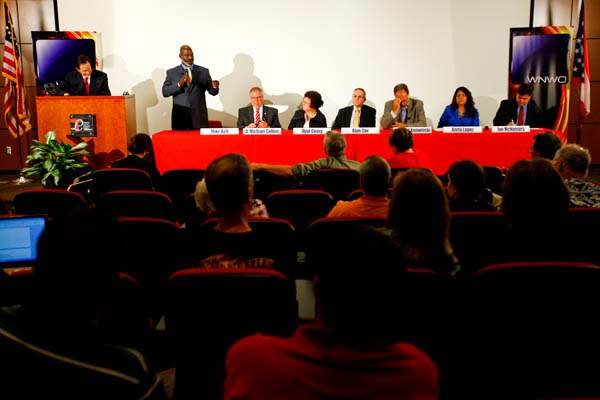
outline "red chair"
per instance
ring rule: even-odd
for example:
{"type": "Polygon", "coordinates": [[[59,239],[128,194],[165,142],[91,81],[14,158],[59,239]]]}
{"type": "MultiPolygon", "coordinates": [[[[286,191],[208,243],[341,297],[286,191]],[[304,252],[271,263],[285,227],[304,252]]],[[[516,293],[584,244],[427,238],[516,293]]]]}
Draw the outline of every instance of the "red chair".
{"type": "Polygon", "coordinates": [[[309,225],[309,236],[323,231],[331,234],[335,234],[335,231],[343,230],[350,225],[355,225],[357,224],[371,226],[375,228],[381,228],[385,226],[386,219],[379,216],[366,216],[358,218],[320,218],[309,225]]]}
{"type": "Polygon", "coordinates": [[[208,128],[214,128],[214,129],[218,128],[222,128],[223,126],[221,121],[219,120],[208,120],[208,128]]]}
{"type": "Polygon", "coordinates": [[[337,168],[335,169],[322,169],[309,174],[304,180],[302,186],[305,189],[313,189],[322,190],[330,193],[335,200],[343,200],[347,198],[350,193],[360,187],[360,176],[359,172],[353,169],[337,168]]]}
{"type": "Polygon", "coordinates": [[[112,168],[108,169],[95,170],[93,176],[96,195],[100,195],[109,191],[122,190],[143,190],[152,191],[154,190],[151,178],[150,177],[147,172],[138,169],[122,168],[112,168]]]}
{"type": "Polygon", "coordinates": [[[231,345],[239,339],[257,332],[285,336],[290,335],[294,330],[297,317],[297,307],[295,296],[294,284],[283,275],[274,271],[250,269],[189,269],[176,272],[169,280],[168,305],[166,316],[167,331],[173,351],[176,370],[176,383],[174,397],[179,399],[198,398],[221,398],[225,356],[231,345]]]}
{"type": "Polygon", "coordinates": [[[464,275],[469,275],[489,264],[503,260],[507,230],[504,214],[496,212],[452,212],[450,215],[450,241],[455,254],[459,260],[461,265],[461,273],[464,275]]]}
{"type": "Polygon", "coordinates": [[[205,171],[201,169],[179,169],[177,170],[170,170],[161,175],[160,182],[160,190],[168,195],[171,199],[175,208],[178,221],[184,221],[186,216],[187,208],[186,200],[189,195],[194,193],[197,183],[203,179],[205,171]]]}
{"type": "Polygon", "coordinates": [[[465,328],[466,348],[464,364],[472,367],[468,373],[471,383],[480,391],[475,394],[475,398],[508,398],[519,392],[519,398],[551,398],[571,396],[575,398],[597,398],[600,394],[599,368],[597,360],[600,356],[599,328],[596,319],[600,302],[600,267],[587,263],[549,261],[500,264],[487,267],[474,274],[468,303],[470,311],[466,319],[470,324],[465,328]]]}
{"type": "Polygon", "coordinates": [[[97,204],[97,208],[104,213],[117,217],[133,217],[156,218],[175,221],[173,205],[169,197],[162,193],[150,191],[124,190],[113,191],[102,194],[98,199],[97,204]]]}
{"type": "Polygon", "coordinates": [[[79,212],[87,208],[86,202],[82,195],[64,190],[48,189],[35,189],[22,192],[15,195],[13,202],[16,214],[27,215],[37,215],[42,214],[54,219],[66,217],[71,214],[79,212]]]}
{"type": "Polygon", "coordinates": [[[266,203],[268,212],[271,217],[284,219],[290,221],[295,228],[300,232],[305,232],[309,225],[314,221],[320,218],[325,217],[334,205],[334,201],[332,197],[329,193],[318,190],[289,190],[274,192],[269,196],[266,203]]]}

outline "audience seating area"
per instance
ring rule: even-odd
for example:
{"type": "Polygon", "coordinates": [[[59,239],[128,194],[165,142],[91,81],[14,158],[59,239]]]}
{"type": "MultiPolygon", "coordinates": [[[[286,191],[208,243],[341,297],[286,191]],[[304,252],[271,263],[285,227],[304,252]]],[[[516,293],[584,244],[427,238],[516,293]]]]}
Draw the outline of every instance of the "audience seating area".
{"type": "MultiPolygon", "coordinates": [[[[291,182],[287,190],[279,190],[284,182],[257,176],[257,192],[266,203],[270,218],[249,220],[254,231],[279,238],[290,245],[291,276],[268,270],[218,270],[186,269],[178,263],[182,244],[179,236],[187,229],[209,229],[217,224],[215,219],[200,220],[193,202],[193,190],[205,172],[201,170],[180,170],[165,172],[155,191],[149,176],[144,172],[127,168],[95,171],[91,191],[33,190],[17,194],[13,205],[15,214],[45,214],[52,218],[60,218],[78,210],[93,207],[117,218],[123,245],[118,251],[126,256],[115,261],[125,280],[144,292],[145,309],[155,325],[165,315],[169,357],[176,368],[175,398],[219,398],[223,376],[224,355],[233,342],[251,333],[262,332],[283,336],[291,335],[296,325],[298,309],[294,279],[310,277],[298,252],[309,251],[305,239],[344,230],[349,224],[364,224],[382,229],[386,221],[382,218],[324,219],[336,200],[359,197],[358,174],[342,170],[326,170],[298,189],[291,182]]],[[[442,398],[523,398],[590,397],[600,396],[598,358],[600,351],[599,331],[595,322],[600,296],[600,249],[593,233],[600,231],[600,209],[571,209],[567,229],[550,235],[577,236],[575,240],[565,240],[567,259],[532,262],[506,259],[502,246],[507,235],[507,224],[501,212],[451,212],[450,241],[463,270],[456,279],[427,270],[408,270],[401,289],[405,307],[389,318],[398,318],[399,338],[416,344],[431,356],[439,367],[442,398]]],[[[25,301],[32,274],[21,271],[0,281],[1,307],[25,301]]],[[[498,168],[486,167],[486,184],[492,191],[498,192],[505,174],[498,168]]]]}

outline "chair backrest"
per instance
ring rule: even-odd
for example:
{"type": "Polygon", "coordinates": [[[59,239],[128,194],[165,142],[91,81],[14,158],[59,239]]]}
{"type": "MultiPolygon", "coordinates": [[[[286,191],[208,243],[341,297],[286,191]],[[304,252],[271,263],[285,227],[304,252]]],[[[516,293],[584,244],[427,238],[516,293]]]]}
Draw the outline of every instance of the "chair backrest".
{"type": "Polygon", "coordinates": [[[316,189],[325,191],[331,194],[335,200],[345,200],[350,193],[355,190],[360,188],[360,176],[359,172],[353,169],[339,168],[333,169],[320,169],[310,174],[304,179],[303,188],[308,189],[316,189]]]}
{"type": "Polygon", "coordinates": [[[461,266],[461,273],[464,275],[470,275],[485,266],[503,259],[502,254],[505,244],[506,232],[506,225],[504,215],[498,212],[452,212],[450,216],[450,241],[455,254],[459,259],[461,266]]]}
{"type": "Polygon", "coordinates": [[[0,215],[9,214],[9,210],[4,200],[2,199],[0,199],[0,215]]]}
{"type": "Polygon", "coordinates": [[[208,128],[221,128],[223,127],[222,122],[223,121],[217,120],[208,120],[208,128]]]}
{"type": "Polygon", "coordinates": [[[161,191],[169,195],[175,204],[182,201],[190,194],[194,193],[197,183],[203,179],[206,170],[198,169],[178,169],[176,170],[169,170],[162,174],[160,180],[160,185],[161,191]]]}
{"type": "MultiPolygon", "coordinates": [[[[514,263],[489,266],[477,272],[473,277],[469,305],[470,311],[468,332],[471,362],[475,378],[473,382],[480,385],[482,391],[499,396],[519,392],[519,398],[551,398],[568,395],[575,397],[597,397],[600,393],[600,383],[597,378],[598,369],[588,367],[596,364],[600,353],[599,329],[596,319],[600,298],[600,267],[587,263],[549,261],[514,263]]],[[[481,399],[487,397],[485,393],[479,393],[481,399]]]]}
{"type": "Polygon", "coordinates": [[[99,195],[110,191],[121,190],[146,190],[150,191],[154,190],[151,178],[148,173],[142,170],[126,168],[111,168],[109,169],[103,169],[95,171],[93,175],[96,194],[99,195]]]}
{"type": "Polygon", "coordinates": [[[85,200],[80,194],[64,190],[50,189],[44,189],[40,190],[28,190],[15,195],[13,202],[16,213],[26,215],[44,214],[51,218],[62,218],[74,213],[81,211],[87,208],[85,200]]]}
{"type": "Polygon", "coordinates": [[[493,192],[497,194],[501,194],[502,185],[504,181],[505,175],[499,167],[491,166],[484,166],[485,180],[485,186],[493,192]]]}
{"type": "Polygon", "coordinates": [[[295,182],[291,177],[283,177],[272,173],[268,171],[256,171],[254,174],[254,198],[262,199],[265,203],[270,194],[277,191],[290,190],[294,188],[295,182]]]}
{"type": "Polygon", "coordinates": [[[309,225],[314,221],[320,218],[325,217],[334,205],[334,201],[332,197],[329,193],[318,190],[290,190],[288,191],[280,191],[272,193],[268,198],[266,204],[269,215],[275,218],[281,218],[290,221],[295,228],[301,232],[305,232],[309,225]]]}
{"type": "Polygon", "coordinates": [[[175,397],[180,399],[195,398],[219,398],[222,384],[226,352],[234,342],[248,335],[258,332],[285,336],[292,333],[296,323],[297,309],[293,283],[276,271],[248,269],[189,269],[179,271],[172,275],[169,281],[168,302],[166,317],[167,330],[175,359],[176,375],[175,397]]]}
{"type": "Polygon", "coordinates": [[[568,231],[563,233],[566,239],[570,235],[572,240],[568,244],[565,240],[565,244],[571,247],[568,252],[570,257],[575,260],[586,261],[600,265],[600,247],[595,233],[600,231],[600,208],[572,208],[569,212],[567,227],[568,231]]]}
{"type": "Polygon", "coordinates": [[[101,211],[109,215],[116,217],[139,217],[164,219],[174,221],[175,219],[173,205],[169,197],[162,193],[151,191],[124,190],[120,191],[113,191],[102,194],[97,201],[97,208],[101,211]]]}
{"type": "Polygon", "coordinates": [[[353,218],[321,218],[311,223],[309,227],[309,235],[317,234],[322,231],[328,234],[335,234],[335,232],[357,224],[369,226],[376,228],[381,228],[385,226],[386,219],[380,216],[363,216],[365,217],[353,218]]]}

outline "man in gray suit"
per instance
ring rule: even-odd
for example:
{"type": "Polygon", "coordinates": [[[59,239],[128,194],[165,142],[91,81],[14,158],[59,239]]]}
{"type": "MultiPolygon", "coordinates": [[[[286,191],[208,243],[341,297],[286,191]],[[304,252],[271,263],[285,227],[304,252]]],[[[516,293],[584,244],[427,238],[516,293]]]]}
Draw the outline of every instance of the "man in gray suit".
{"type": "Polygon", "coordinates": [[[168,97],[173,96],[172,125],[172,130],[193,130],[208,127],[208,113],[206,104],[205,93],[207,90],[213,96],[218,94],[219,90],[219,82],[212,80],[208,69],[197,65],[193,65],[194,59],[193,52],[190,46],[186,45],[181,45],[179,56],[182,62],[179,66],[169,69],[166,74],[166,78],[162,88],[163,97],[168,97]]]}
{"type": "Polygon", "coordinates": [[[263,90],[259,87],[254,87],[249,90],[251,104],[252,105],[238,109],[238,120],[237,125],[239,129],[248,128],[281,128],[281,127],[278,117],[278,110],[275,108],[264,106],[264,95],[263,90]]]}
{"type": "Polygon", "coordinates": [[[406,84],[402,83],[394,86],[394,91],[395,99],[385,103],[384,111],[381,120],[381,129],[392,129],[408,127],[423,127],[427,124],[422,101],[409,97],[409,90],[406,84]]]}

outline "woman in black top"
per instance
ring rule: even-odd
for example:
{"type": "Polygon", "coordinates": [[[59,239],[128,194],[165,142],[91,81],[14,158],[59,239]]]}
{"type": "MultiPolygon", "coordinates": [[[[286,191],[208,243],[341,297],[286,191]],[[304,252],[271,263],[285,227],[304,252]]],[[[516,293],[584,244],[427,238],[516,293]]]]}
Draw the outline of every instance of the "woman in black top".
{"type": "Polygon", "coordinates": [[[318,109],[324,104],[321,95],[315,91],[309,91],[305,93],[302,103],[302,109],[296,111],[289,124],[288,129],[299,128],[312,128],[319,127],[323,128],[327,126],[326,116],[318,109]]]}

